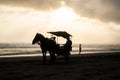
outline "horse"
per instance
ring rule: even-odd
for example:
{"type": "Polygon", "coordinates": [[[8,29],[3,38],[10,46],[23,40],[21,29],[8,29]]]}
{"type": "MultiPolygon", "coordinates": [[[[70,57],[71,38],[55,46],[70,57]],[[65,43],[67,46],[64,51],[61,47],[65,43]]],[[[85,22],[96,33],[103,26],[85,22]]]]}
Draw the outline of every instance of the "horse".
{"type": "Polygon", "coordinates": [[[37,33],[32,42],[32,44],[38,43],[40,46],[42,51],[43,57],[43,63],[46,64],[46,55],[47,51],[49,51],[50,57],[50,62],[55,62],[55,56],[56,58],[55,54],[59,55],[63,55],[64,56],[66,61],[70,60],[69,59],[69,51],[67,51],[64,49],[60,49],[56,43],[54,43],[54,41],[44,37],[42,34],[37,33]]]}
{"type": "Polygon", "coordinates": [[[56,55],[52,54],[52,45],[53,45],[51,40],[47,38],[46,38],[41,34],[37,33],[32,42],[32,44],[38,43],[40,46],[42,51],[43,57],[43,63],[46,64],[46,54],[48,50],[50,54],[50,58],[51,56],[50,60],[52,62],[53,60],[54,62],[55,56],[56,55]]]}

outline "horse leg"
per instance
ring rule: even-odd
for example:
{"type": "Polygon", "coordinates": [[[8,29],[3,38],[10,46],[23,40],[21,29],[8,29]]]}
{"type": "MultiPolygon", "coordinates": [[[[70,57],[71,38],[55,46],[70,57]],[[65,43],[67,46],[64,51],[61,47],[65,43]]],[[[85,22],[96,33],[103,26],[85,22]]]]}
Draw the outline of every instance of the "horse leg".
{"type": "Polygon", "coordinates": [[[54,63],[55,63],[56,57],[54,53],[52,54],[53,62],[54,63]]]}
{"type": "Polygon", "coordinates": [[[50,53],[50,63],[55,63],[55,53],[54,55],[51,51],[50,53]]]}
{"type": "Polygon", "coordinates": [[[43,52],[43,63],[46,64],[46,52],[43,52]]]}
{"type": "Polygon", "coordinates": [[[50,52],[49,51],[50,55],[50,63],[52,63],[52,53],[50,52]]]}

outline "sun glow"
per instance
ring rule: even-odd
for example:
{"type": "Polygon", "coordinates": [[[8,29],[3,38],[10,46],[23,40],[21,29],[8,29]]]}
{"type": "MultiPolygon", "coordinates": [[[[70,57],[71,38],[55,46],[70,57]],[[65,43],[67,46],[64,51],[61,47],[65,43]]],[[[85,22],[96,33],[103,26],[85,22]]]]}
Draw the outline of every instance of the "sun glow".
{"type": "Polygon", "coordinates": [[[63,8],[60,8],[52,13],[52,17],[54,22],[56,23],[60,23],[64,24],[65,23],[69,23],[73,21],[77,18],[77,16],[71,8],[65,7],[61,7],[63,8]]]}
{"type": "MultiPolygon", "coordinates": [[[[15,42],[13,41],[20,42],[30,42],[33,38],[35,33],[39,32],[45,36],[50,38],[50,34],[46,33],[49,31],[56,31],[63,30],[73,35],[72,39],[73,43],[109,43],[117,41],[119,37],[118,33],[120,28],[119,29],[119,25],[111,23],[110,24],[106,23],[103,23],[97,20],[90,19],[76,14],[75,13],[72,8],[66,7],[63,1],[63,6],[60,8],[56,10],[48,11],[43,11],[26,8],[5,6],[0,6],[0,11],[2,12],[0,15],[1,20],[0,21],[1,25],[0,23],[0,37],[1,37],[0,41],[11,42],[15,42]],[[104,40],[101,40],[102,39],[104,40]]],[[[61,40],[57,42],[63,43],[65,42],[61,39],[58,40],[61,40]]]]}

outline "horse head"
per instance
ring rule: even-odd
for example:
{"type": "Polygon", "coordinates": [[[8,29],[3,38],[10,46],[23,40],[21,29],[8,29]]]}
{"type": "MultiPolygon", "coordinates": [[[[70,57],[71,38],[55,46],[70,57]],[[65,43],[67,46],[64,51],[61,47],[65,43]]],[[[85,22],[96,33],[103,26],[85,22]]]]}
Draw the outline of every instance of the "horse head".
{"type": "Polygon", "coordinates": [[[45,37],[41,34],[37,33],[32,42],[32,44],[38,43],[40,41],[41,42],[45,40],[45,37]]]}

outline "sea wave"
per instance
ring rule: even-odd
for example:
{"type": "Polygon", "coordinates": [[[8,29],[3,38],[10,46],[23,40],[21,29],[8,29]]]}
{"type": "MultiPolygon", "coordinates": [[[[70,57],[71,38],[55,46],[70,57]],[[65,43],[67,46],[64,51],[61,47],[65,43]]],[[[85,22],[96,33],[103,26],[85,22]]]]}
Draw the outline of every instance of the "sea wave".
{"type": "MultiPolygon", "coordinates": [[[[41,56],[41,52],[42,53],[39,45],[35,45],[24,43],[0,43],[0,56],[6,56],[10,55],[8,56],[19,55],[29,55],[40,54],[41,56]]],[[[81,48],[82,47],[81,53],[84,54],[89,53],[104,52],[120,52],[120,45],[109,44],[105,45],[107,44],[82,44],[81,48]]],[[[73,44],[72,46],[72,50],[71,54],[78,54],[79,52],[79,44],[73,44]]]]}

